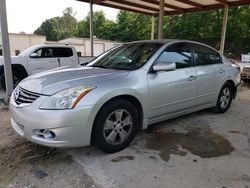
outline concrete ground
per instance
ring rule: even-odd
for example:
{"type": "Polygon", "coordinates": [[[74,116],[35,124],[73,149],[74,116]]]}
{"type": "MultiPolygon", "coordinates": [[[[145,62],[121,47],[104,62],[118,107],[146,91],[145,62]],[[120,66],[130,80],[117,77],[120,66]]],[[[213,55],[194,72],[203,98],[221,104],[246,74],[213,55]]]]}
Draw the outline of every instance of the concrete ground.
{"type": "Polygon", "coordinates": [[[138,134],[133,142],[129,147],[122,151],[114,154],[107,154],[103,153],[93,146],[87,147],[52,151],[28,142],[15,134],[10,127],[9,122],[8,111],[0,111],[0,187],[16,187],[47,187],[63,187],[92,187],[151,188],[153,187],[162,188],[211,188],[217,187],[226,188],[250,188],[250,84],[244,84],[236,100],[234,100],[232,106],[226,114],[215,114],[208,110],[202,111],[157,124],[154,127],[154,131],[150,134],[143,131],[138,134]],[[38,171],[46,172],[47,176],[40,178],[38,171]]]}

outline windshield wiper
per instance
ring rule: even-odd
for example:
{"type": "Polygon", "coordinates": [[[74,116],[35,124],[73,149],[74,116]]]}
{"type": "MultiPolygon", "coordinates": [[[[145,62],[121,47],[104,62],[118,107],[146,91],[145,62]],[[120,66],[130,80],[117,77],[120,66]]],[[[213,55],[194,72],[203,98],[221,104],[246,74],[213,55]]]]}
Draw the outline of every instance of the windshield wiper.
{"type": "Polygon", "coordinates": [[[95,67],[107,69],[108,68],[102,65],[92,65],[89,67],[95,67]]]}

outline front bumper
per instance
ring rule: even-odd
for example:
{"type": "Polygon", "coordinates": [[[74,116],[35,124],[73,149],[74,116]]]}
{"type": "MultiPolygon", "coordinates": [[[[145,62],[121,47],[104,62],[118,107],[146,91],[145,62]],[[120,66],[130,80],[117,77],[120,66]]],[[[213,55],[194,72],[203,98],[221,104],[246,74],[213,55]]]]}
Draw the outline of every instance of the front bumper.
{"type": "Polygon", "coordinates": [[[74,109],[62,110],[43,110],[39,109],[39,105],[45,100],[45,97],[40,97],[30,105],[25,107],[18,107],[12,98],[9,106],[11,117],[11,124],[13,128],[18,134],[35,143],[51,147],[70,147],[85,146],[90,144],[91,134],[93,122],[93,119],[91,119],[92,106],[80,107],[75,107],[74,109]],[[55,134],[55,138],[44,138],[36,133],[40,130],[47,130],[51,131],[55,134]]]}

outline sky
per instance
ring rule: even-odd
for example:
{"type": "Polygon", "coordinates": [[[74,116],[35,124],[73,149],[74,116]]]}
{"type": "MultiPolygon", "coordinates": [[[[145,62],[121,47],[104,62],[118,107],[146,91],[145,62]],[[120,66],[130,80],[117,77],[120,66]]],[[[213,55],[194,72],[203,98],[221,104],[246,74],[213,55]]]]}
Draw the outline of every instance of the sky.
{"type": "MultiPolygon", "coordinates": [[[[77,13],[75,16],[78,21],[84,18],[88,14],[89,10],[89,3],[80,2],[75,0],[6,0],[8,27],[9,33],[18,33],[22,32],[29,33],[33,33],[41,24],[41,23],[47,19],[58,16],[62,16],[62,12],[65,8],[70,7],[77,13]]],[[[102,6],[94,5],[93,8],[94,11],[100,10],[104,11],[106,17],[115,21],[118,10],[102,6]]]]}

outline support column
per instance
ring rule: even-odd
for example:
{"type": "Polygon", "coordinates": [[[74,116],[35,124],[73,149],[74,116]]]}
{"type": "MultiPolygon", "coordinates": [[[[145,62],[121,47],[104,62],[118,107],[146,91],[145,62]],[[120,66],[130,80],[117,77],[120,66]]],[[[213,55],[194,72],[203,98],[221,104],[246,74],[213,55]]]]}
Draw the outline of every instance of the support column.
{"type": "Polygon", "coordinates": [[[226,35],[227,25],[228,15],[229,7],[230,6],[226,5],[225,4],[224,13],[222,28],[221,37],[220,47],[220,51],[223,55],[224,51],[225,41],[226,35]]]}
{"type": "Polygon", "coordinates": [[[6,4],[5,0],[0,0],[0,20],[1,24],[2,42],[3,53],[4,65],[4,72],[5,76],[6,92],[5,103],[8,103],[10,97],[13,90],[13,84],[12,71],[11,62],[10,51],[9,38],[7,22],[6,4]]]}
{"type": "Polygon", "coordinates": [[[155,16],[153,15],[151,19],[151,23],[152,21],[151,26],[151,40],[155,39],[154,38],[155,30],[155,16]]]}
{"type": "Polygon", "coordinates": [[[164,2],[165,4],[164,0],[160,0],[159,10],[158,25],[158,39],[163,39],[163,25],[164,11],[164,2]]]}
{"type": "Polygon", "coordinates": [[[89,4],[90,2],[90,26],[89,24],[90,29],[89,27],[90,33],[90,53],[93,58],[94,54],[94,48],[93,33],[93,5],[92,0],[90,0],[89,4]]]}

